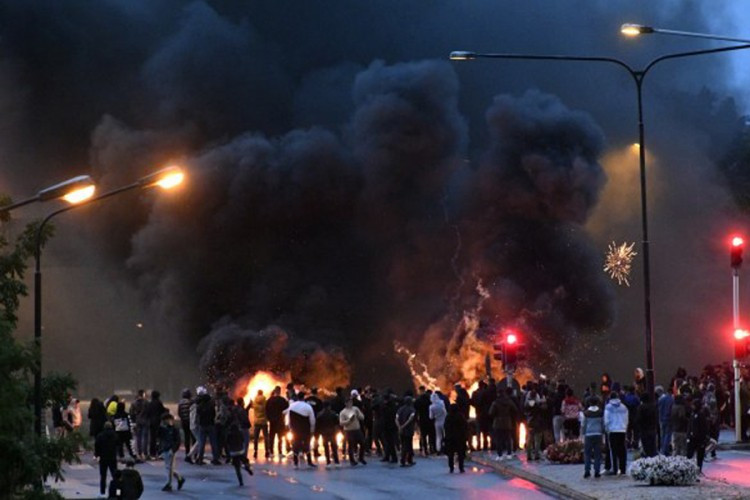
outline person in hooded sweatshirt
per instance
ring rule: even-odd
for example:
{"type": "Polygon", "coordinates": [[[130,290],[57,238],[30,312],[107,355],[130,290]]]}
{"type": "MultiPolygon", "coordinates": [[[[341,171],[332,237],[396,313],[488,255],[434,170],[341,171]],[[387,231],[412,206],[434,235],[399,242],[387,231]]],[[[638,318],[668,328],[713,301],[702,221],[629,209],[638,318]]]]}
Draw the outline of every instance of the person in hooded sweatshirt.
{"type": "Polygon", "coordinates": [[[608,434],[609,450],[612,466],[611,474],[614,475],[619,471],[622,475],[626,474],[626,470],[627,452],[625,442],[626,433],[628,426],[628,409],[621,402],[617,393],[612,393],[608,404],[606,405],[604,413],[604,430],[608,434]]]}
{"type": "Polygon", "coordinates": [[[584,478],[589,478],[591,475],[591,466],[593,460],[594,474],[596,478],[600,477],[601,465],[601,453],[604,431],[604,414],[599,397],[595,395],[589,398],[587,408],[583,411],[582,430],[582,434],[584,438],[584,478]]]}
{"type": "Polygon", "coordinates": [[[443,452],[443,445],[445,436],[444,425],[447,414],[446,406],[444,402],[437,392],[436,392],[431,395],[430,399],[431,403],[428,410],[430,420],[434,422],[435,444],[437,453],[439,454],[443,452]]]}
{"type": "Polygon", "coordinates": [[[658,418],[658,411],[656,405],[653,401],[650,394],[646,393],[641,395],[641,404],[638,408],[637,413],[637,425],[640,433],[644,456],[649,457],[653,457],[657,455],[657,440],[658,418]]]}
{"type": "Polygon", "coordinates": [[[289,407],[285,412],[287,414],[290,430],[292,434],[292,447],[294,466],[298,467],[300,454],[305,453],[309,467],[315,467],[310,452],[310,440],[315,430],[316,418],[311,405],[304,400],[305,394],[303,390],[296,394],[296,400],[291,403],[289,407]]]}
{"type": "Polygon", "coordinates": [[[525,399],[524,406],[524,414],[526,419],[527,431],[526,445],[527,461],[540,460],[540,453],[544,431],[544,414],[546,410],[547,401],[544,396],[539,394],[537,386],[533,385],[525,399]]]}
{"type": "Polygon", "coordinates": [[[688,428],[687,458],[692,459],[695,453],[697,456],[697,464],[701,473],[705,455],[705,451],[709,438],[710,415],[709,409],[704,406],[700,397],[693,399],[692,406],[692,412],[690,416],[688,428]]]}
{"type": "Polygon", "coordinates": [[[445,435],[444,451],[448,458],[449,472],[454,473],[454,455],[458,456],[457,457],[459,472],[464,474],[464,463],[466,452],[468,436],[468,423],[462,411],[461,407],[457,404],[451,404],[444,423],[445,435]]]}

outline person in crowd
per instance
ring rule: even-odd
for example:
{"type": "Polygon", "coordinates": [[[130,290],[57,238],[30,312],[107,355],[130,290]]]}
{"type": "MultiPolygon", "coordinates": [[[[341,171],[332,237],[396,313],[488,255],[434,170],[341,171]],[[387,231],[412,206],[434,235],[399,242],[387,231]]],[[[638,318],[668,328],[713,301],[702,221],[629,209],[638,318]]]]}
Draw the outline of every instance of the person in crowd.
{"type": "Polygon", "coordinates": [[[92,438],[96,439],[97,435],[103,430],[106,419],[106,410],[102,402],[97,398],[92,398],[87,414],[89,421],[89,433],[92,438]]]}
{"type": "MultiPolygon", "coordinates": [[[[602,374],[600,388],[600,392],[602,400],[608,400],[610,392],[612,392],[613,388],[613,382],[609,374],[606,372],[602,374]]],[[[583,404],[588,404],[585,400],[583,404]]]]}
{"type": "Polygon", "coordinates": [[[159,432],[162,415],[167,411],[160,399],[160,392],[154,389],[151,393],[151,398],[146,407],[146,416],[149,426],[149,437],[150,441],[149,446],[149,455],[151,459],[156,459],[157,455],[157,437],[159,432]]]}
{"type": "Polygon", "coordinates": [[[470,396],[468,392],[459,382],[454,385],[454,390],[456,395],[455,402],[458,408],[458,411],[463,415],[464,419],[468,422],[470,414],[470,396]]]}
{"type": "Polygon", "coordinates": [[[475,409],[476,419],[475,423],[477,428],[478,440],[478,449],[486,451],[489,445],[488,439],[489,428],[485,428],[486,418],[484,414],[484,408],[482,402],[487,386],[484,380],[479,380],[478,387],[471,395],[471,404],[475,409]]]}
{"type": "Polygon", "coordinates": [[[231,458],[227,444],[227,433],[232,411],[233,402],[229,397],[225,390],[218,390],[215,400],[215,425],[218,450],[216,458],[218,461],[224,455],[226,465],[231,462],[231,458]]]}
{"type": "Polygon", "coordinates": [[[547,405],[546,398],[539,394],[537,387],[534,383],[525,398],[524,407],[524,412],[527,430],[526,443],[526,449],[527,461],[539,460],[544,430],[544,415],[547,405]]]}
{"type": "Polygon", "coordinates": [[[688,426],[687,458],[692,459],[695,454],[696,456],[697,465],[701,473],[705,455],[705,450],[709,437],[710,416],[709,410],[704,406],[701,397],[696,397],[692,402],[692,410],[688,426]]]}
{"type": "Polygon", "coordinates": [[[640,395],[646,392],[646,381],[645,374],[642,368],[636,368],[634,371],[634,385],[636,393],[640,395]]]}
{"type": "Polygon", "coordinates": [[[671,415],[674,399],[672,395],[669,391],[665,391],[662,386],[657,386],[655,390],[657,397],[657,404],[659,420],[660,438],[660,453],[669,457],[672,437],[671,415]]]}
{"type": "Polygon", "coordinates": [[[292,449],[294,465],[298,467],[300,454],[306,455],[308,467],[315,467],[310,452],[310,440],[315,430],[315,415],[312,408],[304,399],[305,394],[303,390],[297,393],[297,400],[293,401],[286,411],[288,418],[290,431],[292,432],[292,449]]]}
{"type": "Polygon", "coordinates": [[[192,398],[189,410],[189,421],[190,431],[193,437],[193,444],[187,452],[185,459],[187,463],[193,464],[197,461],[198,451],[198,445],[200,432],[200,428],[198,414],[198,406],[196,398],[192,398]]]}
{"type": "Polygon", "coordinates": [[[657,455],[657,445],[658,411],[656,405],[653,401],[650,394],[644,392],[641,396],[641,404],[637,409],[636,419],[644,455],[646,457],[652,457],[657,455]]]}
{"type": "Polygon", "coordinates": [[[67,432],[72,432],[77,431],[80,427],[82,422],[82,418],[80,406],[80,402],[78,399],[71,397],[67,406],[63,412],[63,424],[65,427],[67,432]]]}
{"type": "Polygon", "coordinates": [[[580,428],[580,423],[579,416],[582,410],[581,402],[575,397],[573,389],[569,387],[566,391],[561,407],[561,413],[563,417],[563,429],[564,435],[567,440],[579,438],[580,428]]]}
{"type": "Polygon", "coordinates": [[[563,427],[564,421],[565,419],[561,411],[567,388],[564,380],[559,380],[554,393],[551,398],[550,405],[553,411],[552,423],[553,427],[553,434],[555,442],[558,443],[562,442],[564,438],[563,427]]]}
{"type": "Polygon", "coordinates": [[[185,482],[185,478],[176,471],[176,454],[180,448],[181,442],[180,432],[174,425],[174,418],[170,413],[165,412],[160,419],[161,424],[157,431],[159,451],[164,462],[166,477],[166,483],[161,491],[172,491],[172,479],[174,478],[177,482],[177,489],[181,490],[185,482]]]}
{"type": "Polygon", "coordinates": [[[640,437],[636,424],[636,417],[638,408],[640,405],[640,399],[636,393],[635,386],[627,386],[625,390],[625,394],[622,398],[622,402],[628,410],[628,426],[626,438],[627,449],[634,449],[639,447],[640,437]]]}
{"type": "Polygon", "coordinates": [[[383,429],[384,457],[380,460],[383,462],[398,463],[397,448],[399,440],[399,426],[397,422],[397,416],[399,408],[396,395],[389,389],[385,393],[383,408],[383,429]]]}
{"type": "Polygon", "coordinates": [[[685,397],[681,394],[677,394],[671,409],[670,422],[672,433],[672,451],[675,456],[687,456],[687,436],[689,421],[689,409],[686,404],[685,397]]]}
{"type": "Polygon", "coordinates": [[[584,437],[584,478],[591,478],[591,466],[593,461],[594,475],[595,478],[600,477],[601,469],[601,455],[604,431],[604,412],[602,409],[600,400],[596,395],[589,398],[587,409],[583,411],[583,416],[581,433],[584,437]]]}
{"type": "Polygon", "coordinates": [[[111,421],[113,418],[117,410],[117,405],[119,402],[119,397],[116,395],[112,395],[105,403],[106,411],[107,415],[107,419],[111,421]]]}
{"type": "Polygon", "coordinates": [[[338,444],[336,438],[339,428],[339,418],[331,408],[330,402],[326,401],[321,404],[321,410],[316,416],[316,431],[321,437],[327,467],[331,467],[331,457],[336,466],[340,465],[338,451],[338,444]]]}
{"type": "Polygon", "coordinates": [[[140,498],[144,490],[143,482],[139,472],[135,468],[135,463],[132,459],[125,462],[125,469],[115,471],[115,478],[110,482],[109,491],[109,498],[116,498],[122,500],[136,500],[140,498]]]}
{"type": "Polygon", "coordinates": [[[195,438],[192,433],[191,429],[190,410],[193,404],[192,397],[192,393],[188,387],[182,390],[180,402],[178,404],[178,415],[183,433],[184,439],[185,457],[187,460],[192,445],[195,441],[195,438]]]}
{"type": "Polygon", "coordinates": [[[457,403],[449,406],[444,426],[445,431],[444,452],[447,456],[449,469],[450,474],[454,472],[454,460],[457,458],[459,472],[464,474],[464,463],[466,452],[468,437],[468,423],[460,407],[457,403]]]}
{"type": "Polygon", "coordinates": [[[240,487],[244,485],[241,469],[244,469],[251,477],[253,474],[247,455],[247,447],[249,443],[249,423],[248,413],[245,407],[242,398],[238,398],[237,404],[232,405],[232,416],[227,424],[227,446],[235,473],[240,487]],[[243,422],[247,422],[248,428],[244,433],[242,428],[243,422]]]}
{"type": "Polygon", "coordinates": [[[274,443],[278,439],[278,455],[282,456],[282,444],[285,438],[284,413],[290,405],[285,398],[281,396],[281,387],[277,386],[273,390],[270,397],[267,401],[265,407],[265,415],[269,425],[269,433],[267,455],[269,456],[273,453],[274,443]]]}
{"type": "MultiPolygon", "coordinates": [[[[313,411],[316,415],[319,413],[322,408],[322,401],[318,395],[318,388],[313,386],[310,390],[310,394],[306,397],[305,401],[312,407],[313,411]]],[[[319,431],[316,425],[316,430],[313,434],[312,445],[312,450],[314,458],[316,459],[320,456],[319,447],[321,441],[319,431]]]]}
{"type": "MultiPolygon", "coordinates": [[[[492,426],[494,433],[493,440],[496,446],[497,460],[508,459],[512,458],[511,437],[513,430],[513,424],[517,416],[517,408],[505,390],[499,390],[496,399],[491,405],[488,413],[492,420],[492,426]]],[[[513,388],[508,388],[511,392],[513,388]]]]}
{"type": "Polygon", "coordinates": [[[132,460],[136,460],[136,455],[135,455],[131,444],[132,436],[131,424],[128,412],[126,412],[125,403],[121,401],[117,405],[117,410],[113,419],[114,428],[117,436],[118,457],[123,458],[124,456],[124,447],[126,447],[132,460]]]}
{"type": "Polygon", "coordinates": [[[216,414],[215,404],[205,387],[202,386],[197,388],[197,395],[196,399],[199,428],[197,456],[195,460],[196,464],[203,465],[206,439],[210,441],[212,450],[212,464],[219,465],[220,450],[216,436],[215,420],[216,414]]]}
{"type": "Polygon", "coordinates": [[[616,475],[618,472],[623,475],[626,474],[627,454],[625,440],[628,423],[628,409],[622,404],[618,394],[612,393],[604,411],[604,429],[608,436],[609,450],[612,468],[609,474],[616,475]]]}
{"type": "MultiPolygon", "coordinates": [[[[243,398],[237,398],[233,407],[232,423],[236,424],[239,431],[242,437],[243,449],[243,456],[246,457],[249,449],[250,439],[250,431],[252,426],[249,417],[249,413],[250,405],[246,406],[245,405],[243,398]]],[[[266,458],[270,457],[270,453],[266,451],[266,458]]],[[[231,454],[232,450],[230,446],[230,456],[235,457],[231,454]]]]}
{"type": "Polygon", "coordinates": [[[107,491],[107,472],[109,471],[111,477],[114,479],[117,468],[117,437],[112,422],[106,421],[103,426],[103,429],[96,437],[94,449],[94,456],[99,460],[100,486],[100,495],[105,495],[107,491]]]}
{"type": "Polygon", "coordinates": [[[410,396],[406,396],[401,407],[397,410],[395,422],[397,426],[401,449],[401,457],[400,462],[402,467],[412,466],[415,465],[414,459],[413,440],[417,417],[417,413],[414,404],[414,399],[410,396]]]}
{"type": "Polygon", "coordinates": [[[497,397],[497,389],[494,379],[488,379],[485,389],[482,393],[480,403],[482,409],[480,421],[480,431],[485,437],[486,442],[489,447],[490,443],[496,447],[496,443],[494,442],[495,436],[493,425],[493,418],[490,414],[490,408],[497,397]]]}
{"type": "Polygon", "coordinates": [[[269,432],[268,421],[266,412],[267,400],[262,390],[259,389],[255,397],[252,402],[252,406],[254,418],[253,442],[254,446],[253,458],[257,460],[260,435],[263,434],[263,440],[266,459],[271,457],[271,446],[269,442],[269,432]]]}
{"type": "Polygon", "coordinates": [[[135,400],[131,405],[129,410],[131,422],[134,426],[136,451],[138,458],[142,461],[147,459],[150,454],[149,448],[150,442],[150,424],[146,410],[148,403],[145,396],[145,390],[139,389],[135,400]]]}
{"type": "Polygon", "coordinates": [[[345,434],[349,452],[350,462],[351,466],[356,466],[358,462],[361,464],[366,465],[364,458],[364,437],[361,428],[364,419],[364,415],[360,409],[354,405],[354,400],[350,398],[346,401],[346,405],[339,415],[339,422],[345,434]],[[358,459],[355,457],[358,452],[358,459]]]}
{"type": "Polygon", "coordinates": [[[719,407],[715,384],[711,383],[708,383],[703,396],[703,406],[708,410],[709,420],[709,431],[708,435],[709,439],[709,443],[707,449],[708,455],[707,460],[714,460],[716,457],[716,445],[717,447],[720,431],[720,416],[719,407]]]}
{"type": "Polygon", "coordinates": [[[286,399],[291,402],[295,401],[297,398],[297,392],[293,383],[291,382],[287,384],[286,389],[286,399]]]}
{"type": "Polygon", "coordinates": [[[421,453],[425,456],[436,452],[435,443],[435,432],[434,423],[430,420],[429,413],[430,404],[431,404],[432,391],[427,389],[423,385],[418,388],[419,393],[414,403],[416,414],[417,423],[419,427],[419,448],[421,453]]]}
{"type": "Polygon", "coordinates": [[[372,442],[375,446],[376,454],[383,457],[385,453],[384,436],[384,413],[385,400],[383,396],[377,389],[373,388],[372,391],[371,403],[372,421],[372,442]]]}
{"type": "Polygon", "coordinates": [[[429,418],[433,424],[433,430],[435,437],[435,444],[436,452],[439,454],[443,452],[444,428],[444,424],[447,414],[446,405],[437,392],[432,394],[430,398],[431,403],[428,409],[429,414],[429,418]]]}

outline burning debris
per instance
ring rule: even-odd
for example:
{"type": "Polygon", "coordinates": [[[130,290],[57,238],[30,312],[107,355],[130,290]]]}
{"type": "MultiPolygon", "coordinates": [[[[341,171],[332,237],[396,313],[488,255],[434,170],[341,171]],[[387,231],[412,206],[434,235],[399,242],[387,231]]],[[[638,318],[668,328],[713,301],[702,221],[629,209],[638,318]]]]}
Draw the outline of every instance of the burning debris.
{"type": "Polygon", "coordinates": [[[609,274],[610,278],[617,281],[619,285],[625,284],[626,286],[630,286],[629,280],[633,258],[638,254],[634,250],[634,242],[629,244],[626,242],[619,245],[613,242],[609,245],[603,270],[609,274]]]}

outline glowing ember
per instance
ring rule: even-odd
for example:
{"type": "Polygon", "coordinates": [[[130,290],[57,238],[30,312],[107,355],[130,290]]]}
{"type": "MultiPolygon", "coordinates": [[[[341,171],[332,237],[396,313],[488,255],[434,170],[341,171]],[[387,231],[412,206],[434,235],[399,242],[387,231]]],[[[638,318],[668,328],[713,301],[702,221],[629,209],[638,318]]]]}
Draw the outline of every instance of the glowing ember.
{"type": "MultiPolygon", "coordinates": [[[[479,381],[475,381],[470,387],[468,391],[469,395],[471,395],[477,390],[479,386],[479,381]]],[[[476,408],[472,405],[470,406],[469,415],[469,419],[476,419],[476,408]]]]}
{"type": "Polygon", "coordinates": [[[280,378],[271,372],[259,371],[247,382],[244,394],[241,394],[246,405],[254,398],[257,396],[258,390],[262,390],[264,395],[268,398],[273,390],[276,386],[284,387],[288,382],[284,379],[280,378]]]}
{"type": "Polygon", "coordinates": [[[293,433],[290,431],[288,431],[286,435],[286,439],[291,443],[291,442],[293,439],[293,433]]]}
{"type": "Polygon", "coordinates": [[[527,431],[525,423],[521,423],[519,429],[519,448],[521,449],[525,449],[526,443],[527,431]]]}
{"type": "Polygon", "coordinates": [[[608,273],[613,280],[617,280],[618,284],[629,286],[629,280],[632,262],[637,253],[633,250],[635,243],[624,243],[618,246],[614,241],[609,245],[604,264],[603,270],[608,273]]]}
{"type": "Polygon", "coordinates": [[[344,440],[344,436],[342,432],[340,432],[336,434],[336,441],[338,448],[342,448],[344,440]]]}

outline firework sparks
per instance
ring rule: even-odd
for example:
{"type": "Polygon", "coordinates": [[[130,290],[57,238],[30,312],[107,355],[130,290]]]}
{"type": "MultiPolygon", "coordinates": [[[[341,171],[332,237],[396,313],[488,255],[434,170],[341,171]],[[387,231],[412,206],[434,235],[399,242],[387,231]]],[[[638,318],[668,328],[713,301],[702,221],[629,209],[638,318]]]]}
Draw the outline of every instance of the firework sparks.
{"type": "Polygon", "coordinates": [[[398,341],[394,341],[394,349],[397,353],[405,355],[413,380],[417,386],[424,386],[432,390],[438,389],[438,381],[429,372],[426,365],[418,359],[416,353],[411,352],[411,351],[398,341]]]}
{"type": "Polygon", "coordinates": [[[614,241],[609,245],[603,270],[608,273],[613,280],[617,280],[619,285],[625,284],[626,286],[630,286],[629,280],[633,258],[638,254],[634,250],[635,243],[624,243],[617,245],[614,241]]]}

